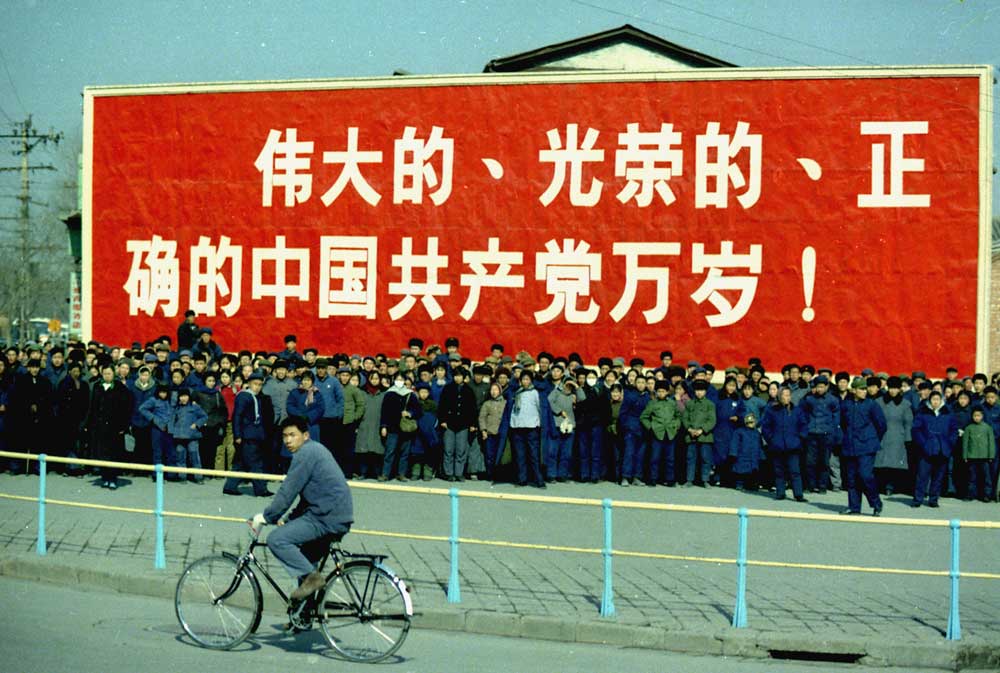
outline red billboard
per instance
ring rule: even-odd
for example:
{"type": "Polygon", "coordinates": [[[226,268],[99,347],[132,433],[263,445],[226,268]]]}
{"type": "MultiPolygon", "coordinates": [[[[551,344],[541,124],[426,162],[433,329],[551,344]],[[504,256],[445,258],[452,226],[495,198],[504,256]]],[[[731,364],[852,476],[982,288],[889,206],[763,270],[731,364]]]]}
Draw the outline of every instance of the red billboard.
{"type": "Polygon", "coordinates": [[[324,352],[396,352],[414,335],[430,343],[458,336],[463,354],[479,359],[495,341],[514,351],[580,352],[590,363],[603,355],[656,359],[660,350],[725,366],[759,356],[771,370],[790,360],[834,367],[942,371],[951,364],[967,372],[986,361],[990,142],[984,102],[990,90],[988,67],[909,70],[706,71],[631,75],[514,75],[102,88],[85,90],[85,332],[94,339],[119,344],[172,333],[188,307],[226,349],[280,350],[285,332],[324,352]]]}

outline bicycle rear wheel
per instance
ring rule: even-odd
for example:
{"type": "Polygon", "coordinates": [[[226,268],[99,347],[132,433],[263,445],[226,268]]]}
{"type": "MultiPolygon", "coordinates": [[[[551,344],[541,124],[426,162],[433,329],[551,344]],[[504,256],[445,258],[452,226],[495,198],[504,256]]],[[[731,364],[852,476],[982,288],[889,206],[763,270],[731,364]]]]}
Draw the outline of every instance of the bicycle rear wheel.
{"type": "Polygon", "coordinates": [[[397,651],[405,639],[410,626],[411,610],[401,581],[383,569],[368,561],[356,561],[347,564],[328,580],[317,612],[324,635],[332,647],[345,658],[352,661],[372,663],[385,659],[397,651]]]}
{"type": "Polygon", "coordinates": [[[262,597],[259,582],[245,569],[241,569],[233,558],[221,555],[202,558],[191,563],[184,571],[178,581],[175,593],[175,611],[179,622],[186,633],[200,645],[213,649],[229,649],[244,641],[254,630],[260,621],[262,609],[262,597]]]}

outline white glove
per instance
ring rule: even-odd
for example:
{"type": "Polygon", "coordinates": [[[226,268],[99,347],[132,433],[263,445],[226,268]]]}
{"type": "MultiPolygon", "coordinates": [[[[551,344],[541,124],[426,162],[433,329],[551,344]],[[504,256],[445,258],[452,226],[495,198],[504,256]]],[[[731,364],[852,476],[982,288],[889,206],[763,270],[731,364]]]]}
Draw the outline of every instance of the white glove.
{"type": "Polygon", "coordinates": [[[267,523],[263,513],[259,513],[253,516],[252,523],[254,528],[259,529],[267,523]]]}

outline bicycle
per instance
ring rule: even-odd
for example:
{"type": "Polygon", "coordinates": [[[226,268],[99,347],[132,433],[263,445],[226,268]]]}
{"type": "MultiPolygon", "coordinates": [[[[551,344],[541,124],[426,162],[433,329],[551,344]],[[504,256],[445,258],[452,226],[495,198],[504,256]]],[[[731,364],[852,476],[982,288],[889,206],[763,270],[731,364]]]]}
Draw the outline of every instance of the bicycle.
{"type": "Polygon", "coordinates": [[[267,544],[259,540],[260,531],[251,526],[251,540],[243,554],[238,556],[227,552],[201,558],[188,565],[179,578],[175,593],[175,612],[184,632],[202,647],[220,650],[232,649],[248,638],[260,625],[263,607],[261,586],[256,573],[260,572],[288,606],[289,623],[285,626],[296,633],[308,630],[318,623],[326,640],[339,655],[350,661],[372,663],[383,660],[396,652],[406,639],[414,613],[407,586],[383,562],[387,555],[351,553],[340,548],[340,536],[329,538],[329,551],[322,559],[318,571],[323,573],[328,559],[333,559],[333,570],[327,575],[324,587],[307,599],[292,602],[254,555],[254,549],[267,544]]]}

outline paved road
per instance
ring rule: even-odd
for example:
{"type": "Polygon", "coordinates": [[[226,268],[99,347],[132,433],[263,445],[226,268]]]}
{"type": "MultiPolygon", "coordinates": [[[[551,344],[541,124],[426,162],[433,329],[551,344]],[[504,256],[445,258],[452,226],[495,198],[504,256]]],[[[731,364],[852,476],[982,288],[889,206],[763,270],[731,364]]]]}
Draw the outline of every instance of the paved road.
{"type": "MultiPolygon", "coordinates": [[[[878,637],[893,641],[940,642],[947,624],[949,589],[948,578],[751,567],[748,574],[748,615],[751,628],[769,632],[814,634],[818,637],[878,637]]],[[[598,619],[603,576],[601,556],[463,545],[461,551],[462,608],[528,615],[598,619]]],[[[949,559],[949,530],[866,524],[870,516],[844,523],[751,518],[749,551],[751,559],[945,570],[949,559]]],[[[731,623],[736,572],[731,564],[614,558],[616,622],[651,625],[668,629],[716,631],[731,623]]],[[[147,570],[152,567],[154,530],[152,516],[49,506],[47,533],[50,559],[96,567],[147,570]]],[[[469,537],[597,548],[602,545],[601,508],[488,500],[461,499],[461,535],[469,537]]],[[[616,509],[614,549],[731,558],[736,557],[736,517],[616,509]]],[[[844,494],[831,493],[804,504],[716,489],[621,488],[613,485],[557,484],[543,494],[830,513],[843,507],[844,494]]],[[[356,528],[448,536],[449,503],[447,497],[355,489],[356,528]]],[[[412,585],[418,607],[445,607],[450,553],[446,543],[351,535],[348,546],[389,552],[391,566],[412,585]]],[[[192,559],[220,549],[237,550],[246,542],[242,525],[170,518],[166,520],[167,584],[192,559]]],[[[235,498],[221,495],[221,481],[203,485],[167,484],[166,509],[247,517],[262,509],[264,501],[247,496],[235,498]]],[[[148,480],[137,477],[115,493],[97,488],[91,480],[49,476],[49,498],[152,508],[154,491],[148,480]]],[[[964,635],[994,638],[1000,621],[1000,580],[962,580],[961,614],[964,635]]],[[[31,554],[35,551],[37,505],[0,499],[0,553],[31,554]]],[[[913,518],[999,519],[1000,506],[948,501],[941,510],[911,510],[895,495],[886,505],[885,515],[913,518]]],[[[997,531],[962,530],[962,570],[1000,573],[1000,555],[995,554],[997,531]]],[[[0,476],[0,493],[37,494],[37,477],[0,476]]],[[[463,488],[515,493],[538,492],[466,481],[463,488]]]]}
{"type": "MultiPolygon", "coordinates": [[[[0,605],[5,606],[6,618],[0,622],[0,641],[3,652],[0,664],[1,673],[50,673],[57,670],[78,673],[134,673],[142,669],[164,673],[196,673],[202,671],[240,671],[244,673],[273,673],[277,671],[348,671],[360,668],[332,657],[320,634],[313,632],[291,637],[278,630],[274,619],[265,618],[257,636],[234,652],[217,652],[201,649],[188,642],[176,622],[171,601],[62,587],[0,578],[0,605]]],[[[853,665],[689,656],[665,652],[417,630],[412,630],[397,659],[383,665],[398,673],[563,673],[606,673],[610,671],[700,673],[784,673],[889,672],[902,669],[869,669],[853,665]]]]}

